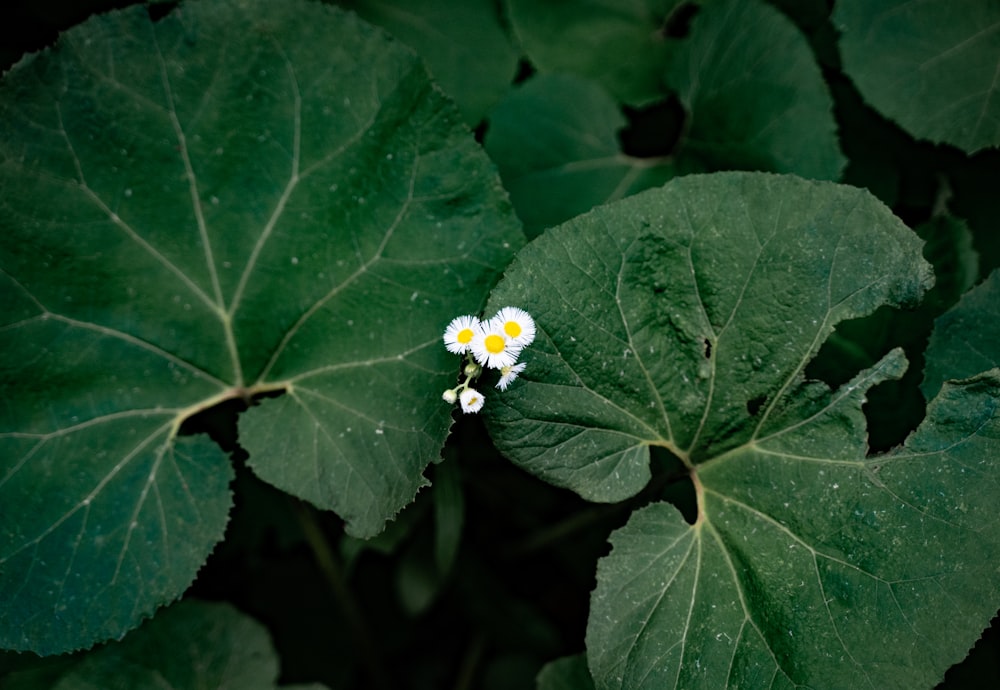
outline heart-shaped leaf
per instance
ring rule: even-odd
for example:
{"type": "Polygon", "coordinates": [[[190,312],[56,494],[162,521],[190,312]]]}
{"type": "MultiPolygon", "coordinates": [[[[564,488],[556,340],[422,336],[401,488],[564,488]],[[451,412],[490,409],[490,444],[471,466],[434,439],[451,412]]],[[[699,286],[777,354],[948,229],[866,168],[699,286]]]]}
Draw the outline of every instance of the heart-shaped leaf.
{"type": "Polygon", "coordinates": [[[896,121],[916,137],[952,144],[970,153],[1000,144],[1000,7],[994,0],[965,0],[958,12],[955,3],[948,0],[925,0],[917,3],[901,0],[873,3],[866,0],[837,0],[833,19],[842,35],[840,43],[845,72],[854,82],[866,100],[886,116],[896,121]]]}
{"type": "Polygon", "coordinates": [[[703,170],[738,169],[793,173],[813,179],[837,180],[847,161],[840,151],[832,98],[807,40],[791,21],[771,6],[757,0],[718,0],[705,3],[693,20],[691,33],[666,71],[666,80],[690,114],[690,124],[680,143],[677,156],[697,160],[703,170]]]}
{"type": "Polygon", "coordinates": [[[426,482],[421,473],[438,455],[451,421],[439,395],[455,380],[454,361],[440,346],[440,330],[455,314],[479,309],[488,287],[523,239],[491,164],[410,51],[351,15],[315,3],[203,0],[153,21],[142,6],[98,17],[64,35],[54,49],[27,58],[6,75],[0,91],[0,325],[3,331],[0,383],[0,646],[52,654],[120,635],[185,589],[225,529],[231,472],[224,453],[205,437],[177,437],[183,421],[221,401],[286,392],[253,408],[241,425],[241,441],[262,478],[343,515],[354,535],[374,535],[426,482]]]}
{"type": "Polygon", "coordinates": [[[535,316],[540,336],[521,358],[528,365],[516,385],[487,404],[487,422],[499,449],[521,467],[592,500],[617,501],[637,493],[649,480],[650,446],[669,449],[688,471],[698,503],[693,525],[674,507],[660,502],[638,512],[612,538],[613,552],[599,564],[587,636],[589,666],[598,688],[733,687],[909,687],[930,685],[964,654],[995,611],[1000,584],[995,565],[1000,553],[996,515],[1000,382],[995,374],[944,391],[906,447],[886,457],[868,457],[862,405],[869,387],[902,374],[907,362],[898,348],[835,391],[802,373],[838,321],[870,313],[880,305],[913,303],[932,281],[918,238],[869,193],[854,188],[766,174],[722,173],[678,178],[665,186],[593,211],[546,233],[520,253],[487,305],[521,304],[535,316]]]}

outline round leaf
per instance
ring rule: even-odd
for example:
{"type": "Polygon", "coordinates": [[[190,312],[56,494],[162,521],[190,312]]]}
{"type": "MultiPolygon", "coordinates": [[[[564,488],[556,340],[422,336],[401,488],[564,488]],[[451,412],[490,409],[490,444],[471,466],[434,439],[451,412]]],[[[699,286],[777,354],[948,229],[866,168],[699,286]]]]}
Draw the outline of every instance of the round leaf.
{"type": "Polygon", "coordinates": [[[185,589],[225,529],[232,472],[224,455],[209,439],[177,436],[185,419],[222,401],[286,392],[253,407],[241,425],[241,442],[260,476],[323,507],[339,509],[354,534],[373,535],[426,483],[421,472],[440,453],[451,419],[439,392],[453,383],[455,363],[440,344],[441,329],[455,314],[477,310],[489,285],[523,239],[491,164],[410,51],[352,16],[316,3],[204,0],[177,9],[154,22],[142,6],[100,16],[65,34],[55,48],[25,59],[6,75],[0,90],[0,322],[3,333],[0,375],[0,646],[54,654],[120,635],[185,589]]]}
{"type": "Polygon", "coordinates": [[[969,153],[1000,144],[1000,7],[994,0],[966,0],[959,6],[948,0],[925,0],[916,3],[903,0],[873,3],[866,0],[837,0],[833,18],[842,35],[840,43],[844,69],[867,101],[886,116],[897,121],[915,137],[953,144],[969,153]]]}
{"type": "Polygon", "coordinates": [[[1000,371],[945,389],[904,447],[886,456],[868,458],[863,403],[870,387],[902,375],[907,362],[898,348],[836,390],[804,378],[803,370],[838,322],[918,299],[932,281],[918,238],[866,191],[791,177],[744,173],[684,177],[551,229],[521,252],[491,297],[489,308],[515,303],[533,313],[540,335],[521,357],[528,366],[514,386],[487,404],[487,422],[498,448],[525,469],[592,500],[617,501],[637,493],[649,480],[649,446],[664,446],[687,467],[697,500],[697,519],[690,525],[674,507],[659,502],[639,512],[612,538],[613,552],[600,562],[588,628],[588,662],[598,688],[722,687],[769,685],[823,687],[918,687],[931,685],[966,652],[995,611],[1000,592],[996,454],[1000,425],[1000,371]]]}
{"type": "Polygon", "coordinates": [[[691,33],[667,69],[667,83],[675,89],[690,115],[690,127],[681,141],[677,156],[697,159],[703,170],[742,169],[794,173],[808,178],[836,180],[847,162],[839,148],[832,98],[806,38],[782,13],[758,0],[717,0],[705,3],[693,20],[691,33]]]}
{"type": "MultiPolygon", "coordinates": [[[[617,501],[635,494],[648,481],[648,445],[664,445],[695,466],[821,409],[830,391],[802,379],[802,370],[839,321],[870,313],[881,305],[916,301],[931,282],[931,266],[921,257],[920,240],[871,195],[855,188],[759,173],[721,173],[680,177],[662,187],[595,210],[547,232],[521,252],[492,295],[487,312],[511,303],[531,312],[542,333],[521,357],[528,367],[515,386],[486,405],[487,417],[499,449],[525,468],[590,500],[617,501]]],[[[864,447],[863,435],[849,450],[864,447]]]]}

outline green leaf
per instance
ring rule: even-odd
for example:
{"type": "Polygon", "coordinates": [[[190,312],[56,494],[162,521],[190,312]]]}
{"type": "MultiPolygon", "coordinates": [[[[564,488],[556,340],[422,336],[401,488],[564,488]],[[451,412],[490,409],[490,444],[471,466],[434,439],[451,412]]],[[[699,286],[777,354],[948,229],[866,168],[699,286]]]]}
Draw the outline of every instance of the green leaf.
{"type": "Polygon", "coordinates": [[[650,187],[662,184],[675,173],[669,159],[645,159],[628,156],[621,152],[617,133],[626,123],[615,101],[597,84],[575,76],[542,74],[533,78],[512,92],[492,111],[484,143],[487,151],[496,163],[514,204],[530,236],[603,203],[616,200],[650,187]]]}
{"type": "Polygon", "coordinates": [[[872,106],[919,138],[952,144],[969,153],[1000,144],[1000,82],[997,77],[1000,66],[1000,6],[992,0],[967,0],[956,13],[955,3],[947,0],[925,0],[916,3],[903,0],[874,3],[863,0],[841,0],[836,4],[833,18],[842,35],[840,43],[844,70],[872,106]]]}
{"type": "Polygon", "coordinates": [[[914,302],[931,282],[931,268],[920,255],[920,240],[871,195],[855,188],[758,173],[719,173],[676,178],[665,186],[595,210],[549,231],[522,251],[492,295],[487,312],[507,304],[520,305],[534,315],[542,333],[522,357],[528,368],[514,387],[487,403],[486,417],[499,450],[521,466],[590,500],[617,501],[635,494],[648,481],[648,445],[664,445],[696,464],[780,429],[797,416],[810,416],[828,393],[822,385],[802,381],[800,373],[839,321],[872,312],[879,304],[914,302]]]}
{"type": "Polygon", "coordinates": [[[701,163],[703,170],[744,169],[794,173],[808,178],[836,180],[847,162],[839,148],[831,96],[809,45],[799,30],[782,13],[757,0],[717,0],[705,3],[693,20],[691,33],[667,69],[667,80],[690,114],[689,129],[679,144],[678,157],[691,157],[701,163]]]}
{"type": "Polygon", "coordinates": [[[446,92],[454,98],[460,107],[467,123],[475,126],[508,89],[517,71],[518,55],[502,27],[496,3],[491,0],[338,0],[339,4],[356,11],[365,19],[384,28],[418,52],[424,58],[430,71],[446,92]]]}
{"type": "Polygon", "coordinates": [[[964,295],[956,305],[937,319],[928,346],[924,380],[920,388],[927,398],[935,396],[945,381],[951,379],[966,379],[1000,365],[1000,271],[994,271],[983,283],[964,295]]]}
{"type": "MultiPolygon", "coordinates": [[[[934,267],[935,284],[924,296],[919,307],[905,310],[881,308],[872,316],[841,323],[824,344],[817,358],[809,363],[808,375],[829,382],[844,382],[860,369],[872,366],[894,346],[901,346],[916,354],[924,348],[935,318],[959,300],[974,284],[978,275],[978,255],[972,247],[972,236],[964,221],[950,216],[939,216],[913,229],[924,242],[923,255],[934,267]]],[[[869,410],[869,421],[872,415],[876,410],[869,410]]]]}
{"type": "Polygon", "coordinates": [[[584,3],[564,0],[507,0],[511,24],[527,56],[540,71],[570,73],[589,78],[599,83],[620,101],[636,105],[652,102],[662,96],[662,74],[672,47],[664,32],[669,17],[685,0],[588,0],[584,3]]]}
{"type": "Polygon", "coordinates": [[[457,462],[446,460],[435,467],[434,484],[432,491],[435,530],[434,547],[434,562],[437,572],[442,576],[446,576],[453,570],[459,550],[465,518],[465,506],[460,469],[457,462]]]}
{"type": "Polygon", "coordinates": [[[979,278],[979,253],[975,250],[972,233],[963,219],[941,214],[916,227],[917,234],[926,241],[924,255],[935,267],[936,280],[932,293],[934,300],[934,307],[943,308],[950,307],[975,285],[979,278]]]}
{"type": "Polygon", "coordinates": [[[871,313],[880,305],[914,304],[932,281],[918,238],[869,193],[853,188],[758,172],[679,177],[662,187],[593,211],[547,232],[520,253],[487,305],[517,304],[532,312],[541,333],[521,357],[528,367],[513,387],[487,404],[487,422],[498,448],[519,466],[592,500],[618,501],[634,494],[649,481],[650,446],[666,447],[687,466],[698,502],[697,521],[689,525],[675,508],[661,502],[638,512],[614,538],[612,555],[600,563],[588,629],[588,661],[598,688],[778,686],[845,687],[913,687],[930,685],[967,650],[998,607],[1000,542],[996,515],[999,372],[946,390],[930,407],[927,420],[900,451],[868,459],[863,404],[871,386],[901,376],[907,363],[898,348],[835,390],[804,377],[803,370],[839,321],[871,313]]]}
{"type": "Polygon", "coordinates": [[[55,48],[26,58],[6,75],[0,90],[0,392],[0,646],[54,654],[120,635],[185,589],[225,529],[232,472],[223,453],[205,437],[179,438],[183,421],[222,401],[286,392],[251,409],[241,423],[241,441],[256,472],[271,483],[341,514],[352,534],[373,535],[426,483],[421,472],[441,452],[451,413],[438,395],[455,380],[454,362],[440,345],[440,331],[454,314],[478,310],[486,290],[523,238],[490,163],[463,126],[457,110],[433,87],[415,56],[377,30],[338,10],[307,2],[269,3],[258,0],[203,0],[152,22],[142,6],[100,16],[65,34],[55,48]]]}
{"type": "Polygon", "coordinates": [[[594,684],[588,669],[586,656],[582,654],[560,658],[547,664],[537,676],[537,690],[593,690],[594,684]]]}
{"type": "MultiPolygon", "coordinates": [[[[185,601],[168,608],[120,642],[113,642],[87,653],[44,660],[38,668],[18,672],[4,679],[5,687],[14,690],[52,689],[56,690],[114,688],[217,688],[230,687],[251,690],[270,690],[278,687],[278,660],[265,628],[227,604],[185,601]]],[[[301,687],[321,688],[326,686],[315,684],[301,687]]]]}
{"type": "MultiPolygon", "coordinates": [[[[900,450],[877,458],[838,456],[827,449],[846,440],[843,425],[831,420],[824,429],[790,428],[789,433],[761,440],[699,468],[701,518],[691,526],[669,504],[654,504],[634,514],[628,525],[612,535],[613,553],[600,562],[588,629],[589,662],[599,687],[843,687],[909,688],[934,686],[949,666],[961,660],[996,610],[1000,586],[995,564],[1000,556],[997,514],[997,434],[1000,429],[1000,369],[960,386],[947,385],[928,410],[928,418],[900,450]]],[[[860,394],[845,394],[824,416],[860,414],[860,394]]]]}

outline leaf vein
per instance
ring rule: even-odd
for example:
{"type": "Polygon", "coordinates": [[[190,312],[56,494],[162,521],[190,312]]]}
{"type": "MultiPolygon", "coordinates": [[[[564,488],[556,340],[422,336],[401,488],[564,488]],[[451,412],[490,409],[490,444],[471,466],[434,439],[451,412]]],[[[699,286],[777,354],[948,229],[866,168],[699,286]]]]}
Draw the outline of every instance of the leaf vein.
{"type": "Polygon", "coordinates": [[[386,230],[380,243],[370,258],[362,263],[358,268],[309,307],[286,332],[272,354],[258,378],[258,383],[265,380],[267,376],[288,344],[306,322],[326,304],[360,277],[365,274],[374,263],[379,260],[395,231],[402,222],[409,211],[412,200],[416,181],[417,165],[419,158],[415,156],[410,172],[407,197],[402,202],[399,210],[392,222],[386,230]]]}
{"type": "MultiPolygon", "coordinates": [[[[626,341],[634,356],[636,363],[644,375],[647,384],[656,402],[666,426],[667,438],[667,443],[673,445],[673,437],[670,420],[660,391],[645,364],[643,358],[635,344],[629,322],[622,308],[621,290],[622,286],[622,279],[625,269],[625,258],[628,252],[622,252],[622,259],[617,273],[614,300],[626,334],[626,341]]],[[[633,243],[638,241],[638,237],[633,243]]]]}
{"type": "Polygon", "coordinates": [[[218,312],[218,305],[185,273],[145,239],[106,204],[88,184],[83,169],[82,164],[77,154],[64,124],[61,109],[57,101],[55,106],[59,123],[60,131],[73,160],[78,178],[77,182],[79,188],[90,201],[107,216],[112,223],[151,257],[181,281],[193,295],[205,304],[214,312],[218,312]]]}

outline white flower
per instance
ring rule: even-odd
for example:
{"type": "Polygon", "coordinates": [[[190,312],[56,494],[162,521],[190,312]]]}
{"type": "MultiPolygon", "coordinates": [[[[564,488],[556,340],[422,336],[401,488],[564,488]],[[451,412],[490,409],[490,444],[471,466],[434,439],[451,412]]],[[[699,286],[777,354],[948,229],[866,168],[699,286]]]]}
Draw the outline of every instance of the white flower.
{"type": "Polygon", "coordinates": [[[455,318],[449,323],[444,332],[443,339],[447,350],[455,354],[463,354],[468,351],[472,340],[480,325],[480,321],[477,317],[469,315],[464,315],[455,318]]]}
{"type": "Polygon", "coordinates": [[[510,342],[522,348],[531,344],[535,337],[536,329],[534,320],[526,311],[517,307],[508,306],[501,309],[490,321],[496,322],[495,327],[505,335],[510,342]]]}
{"type": "Polygon", "coordinates": [[[483,407],[486,397],[474,389],[467,388],[460,394],[459,399],[463,413],[476,413],[483,407]]]}
{"type": "Polygon", "coordinates": [[[451,404],[455,403],[458,399],[458,395],[454,389],[449,389],[444,391],[442,395],[442,399],[446,402],[451,404]]]}
{"type": "Polygon", "coordinates": [[[470,345],[470,350],[475,359],[482,365],[490,368],[497,369],[514,365],[522,348],[510,341],[499,327],[501,323],[491,320],[485,324],[481,322],[470,345]]]}
{"type": "Polygon", "coordinates": [[[501,391],[505,391],[512,382],[517,379],[518,375],[523,372],[526,367],[526,363],[520,363],[510,366],[501,368],[501,377],[496,385],[501,391]]]}

